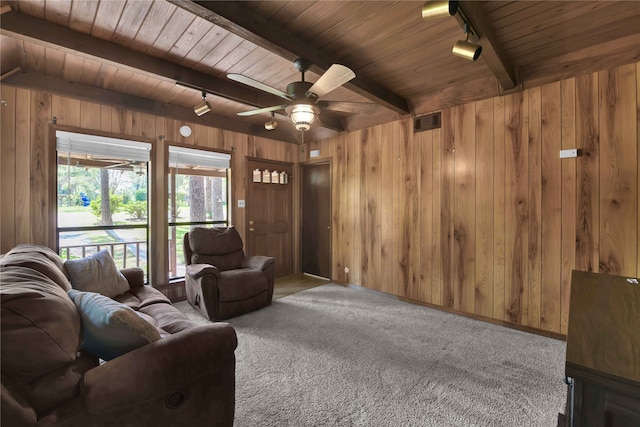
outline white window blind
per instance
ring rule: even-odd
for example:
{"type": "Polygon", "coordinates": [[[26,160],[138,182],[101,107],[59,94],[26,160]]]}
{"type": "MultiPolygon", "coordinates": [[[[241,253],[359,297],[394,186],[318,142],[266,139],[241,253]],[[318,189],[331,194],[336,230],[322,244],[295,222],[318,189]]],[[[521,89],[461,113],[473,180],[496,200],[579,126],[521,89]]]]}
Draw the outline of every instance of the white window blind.
{"type": "Polygon", "coordinates": [[[200,166],[212,168],[225,169],[229,168],[231,156],[228,154],[182,147],[174,146],[169,146],[169,164],[171,167],[182,168],[200,166]]]}
{"type": "Polygon", "coordinates": [[[142,142],[112,138],[100,136],[79,134],[65,131],[56,131],[57,145],[57,151],[67,153],[89,155],[110,158],[139,162],[149,162],[150,156],[151,144],[142,142]]]}

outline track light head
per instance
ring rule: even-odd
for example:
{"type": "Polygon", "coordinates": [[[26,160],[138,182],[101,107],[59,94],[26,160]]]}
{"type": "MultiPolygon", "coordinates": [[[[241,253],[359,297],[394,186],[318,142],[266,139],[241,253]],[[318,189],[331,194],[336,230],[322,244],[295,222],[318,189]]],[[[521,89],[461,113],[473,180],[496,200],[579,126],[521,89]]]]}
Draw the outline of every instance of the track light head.
{"type": "Polygon", "coordinates": [[[475,44],[465,40],[460,40],[453,45],[452,53],[455,55],[471,61],[475,61],[479,58],[482,51],[482,46],[475,44]]]}
{"type": "Polygon", "coordinates": [[[452,16],[456,14],[458,9],[458,1],[427,1],[423,4],[422,9],[422,18],[426,20],[448,16],[452,16]]]}
{"type": "Polygon", "coordinates": [[[205,101],[201,103],[194,107],[194,112],[195,112],[197,116],[201,116],[207,113],[212,109],[209,103],[205,101]]]}
{"type": "Polygon", "coordinates": [[[479,57],[482,51],[482,46],[476,44],[469,41],[469,35],[472,31],[468,22],[464,22],[465,40],[460,40],[453,45],[452,53],[455,55],[471,61],[476,61],[479,57]]]}
{"type": "Polygon", "coordinates": [[[274,114],[272,111],[271,116],[271,120],[266,122],[265,125],[264,124],[266,130],[273,130],[277,128],[278,127],[278,123],[279,122],[275,121],[274,114]]]}
{"type": "Polygon", "coordinates": [[[210,104],[206,101],[206,93],[204,90],[202,93],[202,103],[199,104],[194,107],[194,111],[197,116],[201,116],[207,113],[212,110],[212,108],[210,104]]]}

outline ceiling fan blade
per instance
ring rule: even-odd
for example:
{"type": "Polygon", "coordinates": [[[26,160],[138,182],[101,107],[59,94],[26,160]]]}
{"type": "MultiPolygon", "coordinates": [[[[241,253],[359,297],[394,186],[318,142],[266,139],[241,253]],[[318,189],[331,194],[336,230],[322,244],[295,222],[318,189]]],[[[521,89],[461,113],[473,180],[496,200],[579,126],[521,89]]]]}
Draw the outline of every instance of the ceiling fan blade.
{"type": "Polygon", "coordinates": [[[378,104],[372,103],[355,102],[337,101],[318,101],[317,104],[321,109],[352,113],[356,113],[369,114],[375,112],[378,108],[378,104]]]}
{"type": "Polygon", "coordinates": [[[274,95],[278,96],[287,100],[291,100],[294,99],[287,94],[277,89],[264,84],[246,76],[239,74],[227,74],[227,77],[230,79],[244,84],[274,95]]]}
{"type": "Polygon", "coordinates": [[[238,116],[251,116],[260,114],[264,113],[273,112],[279,110],[284,109],[288,106],[284,105],[279,105],[281,106],[275,106],[258,109],[249,111],[241,112],[237,113],[238,116]]]}
{"type": "Polygon", "coordinates": [[[311,94],[315,95],[319,98],[329,93],[355,77],[355,73],[347,67],[339,64],[333,64],[312,86],[306,93],[307,98],[311,94]]]}
{"type": "Polygon", "coordinates": [[[321,126],[325,128],[337,131],[337,132],[341,132],[345,130],[345,125],[340,117],[336,115],[331,115],[327,112],[323,112],[318,116],[318,121],[321,126]]]}

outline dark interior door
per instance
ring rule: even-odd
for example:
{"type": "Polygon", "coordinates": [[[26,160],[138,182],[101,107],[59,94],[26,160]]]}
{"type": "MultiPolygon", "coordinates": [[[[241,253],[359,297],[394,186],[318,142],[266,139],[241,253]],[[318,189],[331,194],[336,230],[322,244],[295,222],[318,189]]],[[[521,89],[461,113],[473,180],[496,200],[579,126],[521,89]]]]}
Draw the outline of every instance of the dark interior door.
{"type": "Polygon", "coordinates": [[[276,258],[275,276],[280,277],[293,274],[293,235],[292,206],[293,196],[291,180],[292,165],[248,160],[249,175],[246,205],[247,221],[246,227],[247,232],[246,253],[250,255],[259,255],[272,256],[276,258]],[[254,171],[258,171],[265,178],[269,173],[270,179],[254,180],[254,171]],[[280,176],[284,172],[288,178],[280,180],[280,176]]]}
{"type": "Polygon", "coordinates": [[[302,191],[303,207],[302,256],[302,272],[331,279],[331,183],[330,164],[319,164],[317,165],[304,165],[302,169],[303,187],[302,191]]]}

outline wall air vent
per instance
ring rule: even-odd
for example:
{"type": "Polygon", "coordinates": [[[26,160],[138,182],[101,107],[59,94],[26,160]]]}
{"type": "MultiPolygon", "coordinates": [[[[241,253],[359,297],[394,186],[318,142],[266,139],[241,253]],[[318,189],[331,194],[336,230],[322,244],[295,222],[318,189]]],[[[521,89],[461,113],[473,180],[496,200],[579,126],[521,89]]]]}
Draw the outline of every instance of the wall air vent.
{"type": "Polygon", "coordinates": [[[416,117],[414,123],[414,132],[420,132],[435,129],[441,128],[441,112],[438,112],[427,115],[416,117]]]}

